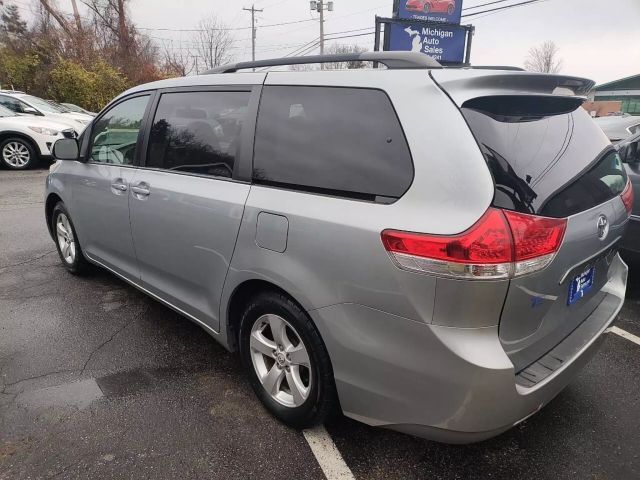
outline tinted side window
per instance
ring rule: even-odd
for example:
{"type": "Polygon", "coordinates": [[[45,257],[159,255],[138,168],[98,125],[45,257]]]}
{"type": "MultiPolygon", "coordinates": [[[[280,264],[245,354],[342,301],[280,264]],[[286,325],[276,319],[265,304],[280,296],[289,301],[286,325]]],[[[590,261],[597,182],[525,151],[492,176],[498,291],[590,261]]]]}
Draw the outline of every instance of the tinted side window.
{"type": "Polygon", "coordinates": [[[399,198],[410,186],[413,176],[413,167],[407,143],[395,112],[387,95],[378,90],[347,88],[292,86],[267,86],[263,90],[258,119],[255,145],[253,178],[256,182],[375,200],[376,196],[399,198]]]}
{"type": "Polygon", "coordinates": [[[482,150],[496,185],[494,206],[523,212],[556,217],[566,217],[591,208],[620,194],[626,183],[626,176],[618,155],[614,153],[604,155],[604,151],[611,148],[610,143],[598,126],[580,106],[567,114],[562,100],[534,97],[526,102],[519,102],[516,97],[507,104],[509,111],[496,112],[494,108],[490,108],[490,98],[482,104],[469,102],[463,106],[462,111],[482,150]],[[560,112],[538,111],[545,101],[558,105],[560,112]]]}
{"type": "Polygon", "coordinates": [[[24,106],[23,102],[13,98],[4,96],[0,96],[0,104],[16,113],[24,113],[24,106]]]}
{"type": "Polygon", "coordinates": [[[138,135],[147,105],[150,97],[146,95],[124,101],[113,107],[97,120],[92,131],[92,138],[91,161],[101,163],[124,165],[129,165],[133,164],[135,157],[138,135]]]}
{"type": "Polygon", "coordinates": [[[163,94],[159,102],[151,132],[146,166],[216,176],[231,177],[240,143],[241,128],[245,117],[251,92],[216,92],[187,92],[163,94]]]}

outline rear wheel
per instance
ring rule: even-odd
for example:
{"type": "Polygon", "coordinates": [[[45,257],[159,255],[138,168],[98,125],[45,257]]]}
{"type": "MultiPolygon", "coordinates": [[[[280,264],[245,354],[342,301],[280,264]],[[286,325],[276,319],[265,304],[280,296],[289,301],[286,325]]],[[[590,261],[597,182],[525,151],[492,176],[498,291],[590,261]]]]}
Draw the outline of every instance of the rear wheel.
{"type": "Polygon", "coordinates": [[[63,203],[59,201],[54,208],[51,220],[57,249],[60,259],[67,270],[74,274],[84,273],[87,269],[89,264],[84,257],[71,219],[63,203]]]}
{"type": "Polygon", "coordinates": [[[425,3],[423,7],[424,14],[425,13],[429,13],[431,11],[431,7],[429,3],[425,3]]]}
{"type": "Polygon", "coordinates": [[[452,4],[451,3],[448,7],[447,11],[448,15],[453,15],[455,8],[456,7],[452,4]]]}
{"type": "Polygon", "coordinates": [[[332,369],[327,351],[315,327],[304,311],[285,295],[273,291],[257,295],[245,309],[241,319],[240,338],[240,354],[254,391],[265,406],[276,418],[293,427],[302,428],[321,423],[335,408],[337,401],[332,369]]]}
{"type": "Polygon", "coordinates": [[[15,170],[23,170],[33,167],[37,161],[35,150],[31,144],[26,140],[17,137],[14,137],[3,140],[0,144],[0,160],[5,167],[15,170]]]}

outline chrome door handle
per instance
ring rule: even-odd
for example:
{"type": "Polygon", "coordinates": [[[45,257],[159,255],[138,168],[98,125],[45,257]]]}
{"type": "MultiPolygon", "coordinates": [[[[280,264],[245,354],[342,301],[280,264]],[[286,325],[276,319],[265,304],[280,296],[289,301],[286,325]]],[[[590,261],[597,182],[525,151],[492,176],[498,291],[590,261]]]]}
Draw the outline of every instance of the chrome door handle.
{"type": "Polygon", "coordinates": [[[141,183],[139,184],[131,187],[131,191],[136,194],[140,196],[146,196],[150,195],[150,191],[148,185],[144,184],[145,183],[141,183]]]}
{"type": "Polygon", "coordinates": [[[124,181],[123,179],[119,178],[118,178],[111,183],[111,190],[114,194],[119,195],[120,195],[128,190],[128,186],[124,181]]]}

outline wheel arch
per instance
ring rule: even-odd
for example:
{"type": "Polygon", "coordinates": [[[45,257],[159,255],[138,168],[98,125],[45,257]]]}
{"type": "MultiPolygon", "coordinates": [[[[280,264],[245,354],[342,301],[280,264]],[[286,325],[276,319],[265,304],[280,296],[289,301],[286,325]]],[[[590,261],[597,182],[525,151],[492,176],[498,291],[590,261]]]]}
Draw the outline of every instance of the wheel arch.
{"type": "Polygon", "coordinates": [[[283,294],[293,301],[302,311],[306,311],[302,304],[292,295],[282,287],[270,281],[257,278],[246,280],[237,285],[232,292],[226,305],[226,318],[224,319],[226,324],[226,336],[228,349],[232,351],[237,351],[238,347],[238,338],[242,309],[251,298],[263,292],[273,292],[283,294]]]}
{"type": "Polygon", "coordinates": [[[45,217],[48,231],[51,237],[54,238],[54,234],[52,228],[51,221],[54,207],[58,202],[62,202],[62,198],[56,193],[49,193],[46,199],[45,204],[45,217]]]}
{"type": "Polygon", "coordinates": [[[0,132],[0,143],[1,143],[10,138],[18,138],[23,140],[27,142],[32,148],[38,157],[42,155],[42,152],[41,152],[37,142],[31,137],[27,134],[17,131],[9,130],[0,132]]]}

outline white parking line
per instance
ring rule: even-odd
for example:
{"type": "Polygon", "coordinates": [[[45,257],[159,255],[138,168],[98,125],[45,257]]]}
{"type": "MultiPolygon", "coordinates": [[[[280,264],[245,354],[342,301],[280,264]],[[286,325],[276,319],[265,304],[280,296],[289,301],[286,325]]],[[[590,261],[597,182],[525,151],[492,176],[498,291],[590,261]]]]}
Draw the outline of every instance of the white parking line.
{"type": "Polygon", "coordinates": [[[320,466],[327,480],[355,480],[354,475],[344,461],[341,455],[324,426],[320,425],[311,429],[304,430],[303,434],[320,466]]]}
{"type": "Polygon", "coordinates": [[[638,345],[640,345],[640,337],[639,337],[628,332],[622,329],[615,326],[608,328],[607,332],[616,334],[638,345]]]}

